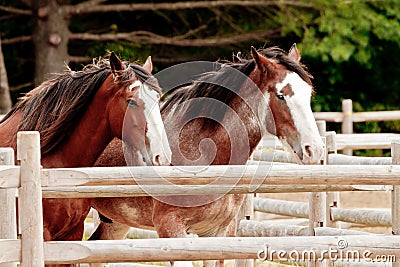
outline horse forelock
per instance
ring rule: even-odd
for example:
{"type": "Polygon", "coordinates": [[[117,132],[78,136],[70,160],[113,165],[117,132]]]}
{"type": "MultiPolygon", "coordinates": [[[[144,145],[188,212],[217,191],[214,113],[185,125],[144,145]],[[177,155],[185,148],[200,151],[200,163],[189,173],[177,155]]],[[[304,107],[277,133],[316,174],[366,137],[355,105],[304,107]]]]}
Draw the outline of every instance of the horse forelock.
{"type": "Polygon", "coordinates": [[[145,83],[148,87],[150,89],[155,90],[161,97],[162,91],[159,85],[158,81],[154,76],[141,66],[136,64],[130,63],[129,66],[133,71],[135,75],[135,76],[141,83],[145,83]]]}

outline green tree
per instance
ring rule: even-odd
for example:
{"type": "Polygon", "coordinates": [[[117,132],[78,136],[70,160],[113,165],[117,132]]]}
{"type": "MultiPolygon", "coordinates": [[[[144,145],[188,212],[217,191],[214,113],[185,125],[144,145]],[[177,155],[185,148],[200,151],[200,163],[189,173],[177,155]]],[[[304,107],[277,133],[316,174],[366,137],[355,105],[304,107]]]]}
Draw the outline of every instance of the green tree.
{"type": "Polygon", "coordinates": [[[152,55],[156,68],[160,69],[182,61],[197,60],[215,60],[219,58],[229,58],[234,51],[248,52],[250,46],[278,45],[287,50],[293,42],[297,42],[303,56],[303,60],[314,74],[317,93],[313,108],[324,111],[339,109],[341,97],[349,97],[358,102],[360,107],[367,108],[378,107],[374,103],[383,103],[387,106],[394,106],[399,97],[395,91],[399,85],[400,70],[398,60],[400,41],[400,5],[397,0],[373,1],[345,0],[307,0],[283,1],[267,0],[237,1],[215,0],[203,1],[145,2],[90,0],[51,1],[41,0],[8,1],[0,5],[0,25],[7,68],[11,68],[9,80],[12,87],[32,81],[31,73],[36,72],[36,81],[43,80],[44,73],[57,71],[69,62],[76,67],[94,57],[102,55],[108,50],[116,51],[126,59],[137,60],[152,55]],[[381,97],[377,99],[378,91],[381,97]]]}

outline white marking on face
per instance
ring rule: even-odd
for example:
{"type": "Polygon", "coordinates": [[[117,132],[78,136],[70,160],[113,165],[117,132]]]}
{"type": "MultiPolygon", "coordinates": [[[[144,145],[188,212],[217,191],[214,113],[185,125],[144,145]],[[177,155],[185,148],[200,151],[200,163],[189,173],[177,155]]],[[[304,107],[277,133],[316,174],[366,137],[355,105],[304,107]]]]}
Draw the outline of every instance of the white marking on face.
{"type": "MultiPolygon", "coordinates": [[[[303,151],[305,145],[311,146],[313,150],[313,156],[310,160],[314,163],[318,162],[322,156],[323,150],[323,143],[320,137],[311,108],[310,104],[312,91],[312,87],[302,79],[297,73],[291,72],[285,78],[282,82],[277,84],[276,87],[278,94],[283,94],[282,89],[289,84],[294,94],[292,96],[288,95],[284,95],[284,98],[291,113],[295,126],[301,137],[301,144],[303,151]]],[[[304,154],[303,159],[304,161],[304,154]]]]}
{"type": "Polygon", "coordinates": [[[144,103],[145,110],[144,110],[147,123],[147,131],[146,135],[149,141],[150,145],[150,150],[152,158],[153,163],[155,163],[155,157],[158,156],[158,160],[161,165],[169,164],[171,161],[171,154],[172,154],[167,137],[161,115],[159,107],[159,96],[158,92],[149,88],[146,84],[142,84],[139,89],[139,97],[144,103]]]}
{"type": "Polygon", "coordinates": [[[131,91],[135,88],[137,87],[141,87],[143,84],[138,80],[137,80],[129,86],[129,91],[131,91]]]}

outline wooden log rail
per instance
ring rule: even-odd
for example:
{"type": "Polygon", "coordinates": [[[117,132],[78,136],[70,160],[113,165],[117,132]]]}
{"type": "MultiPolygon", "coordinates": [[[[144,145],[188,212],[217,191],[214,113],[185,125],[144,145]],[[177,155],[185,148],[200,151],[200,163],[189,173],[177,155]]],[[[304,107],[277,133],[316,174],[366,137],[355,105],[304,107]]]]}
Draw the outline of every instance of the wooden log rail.
{"type": "MultiPolygon", "coordinates": [[[[66,263],[105,262],[121,262],[154,261],[185,260],[238,259],[255,259],[265,257],[269,260],[278,260],[278,251],[287,252],[280,254],[280,259],[289,259],[289,252],[295,250],[300,253],[312,251],[321,258],[328,259],[330,254],[323,251],[342,251],[346,257],[357,260],[357,254],[353,251],[358,251],[361,258],[364,252],[368,252],[367,256],[372,260],[377,256],[383,256],[395,258],[400,258],[400,236],[382,235],[352,235],[350,236],[303,236],[281,237],[220,237],[198,238],[144,239],[113,241],[109,240],[93,241],[53,241],[44,243],[44,258],[47,263],[66,263]],[[339,248],[344,244],[343,251],[339,248]],[[268,253],[266,256],[263,251],[268,253]]],[[[0,249],[4,254],[3,258],[12,261],[18,261],[21,251],[14,249],[20,246],[21,240],[0,240],[0,249]]]]}
{"type": "MultiPolygon", "coordinates": [[[[355,209],[343,208],[331,208],[329,210],[332,221],[341,221],[351,223],[368,225],[369,226],[391,226],[391,213],[390,209],[385,209],[359,208],[355,209]]],[[[309,207],[308,203],[264,198],[254,198],[254,207],[255,211],[275,214],[300,218],[309,218],[309,207]]]]}
{"type": "MultiPolygon", "coordinates": [[[[352,112],[352,121],[355,122],[379,121],[391,121],[400,120],[400,110],[393,111],[379,111],[357,112],[352,112]]],[[[313,112],[315,120],[323,120],[328,122],[332,122],[341,123],[343,120],[344,116],[343,112],[313,112]]]]}
{"type": "MultiPolygon", "coordinates": [[[[42,187],[101,186],[141,185],[144,189],[162,187],[167,183],[178,185],[176,191],[182,190],[188,194],[201,193],[199,188],[214,183],[215,187],[231,188],[237,193],[248,193],[248,186],[253,184],[266,185],[385,185],[400,185],[400,165],[374,165],[369,166],[357,165],[293,165],[289,168],[285,165],[273,165],[269,168],[262,168],[263,164],[259,166],[251,165],[244,166],[238,165],[216,165],[212,166],[195,166],[175,167],[167,166],[145,167],[107,167],[85,168],[55,169],[42,169],[42,187]]],[[[0,188],[14,188],[20,186],[19,176],[21,167],[15,166],[0,166],[0,188]]],[[[256,188],[254,192],[260,192],[256,188]]]]}
{"type": "MultiPolygon", "coordinates": [[[[390,149],[392,140],[400,139],[400,134],[392,133],[361,133],[359,134],[353,133],[351,134],[336,134],[336,149],[339,150],[347,149],[347,148],[356,150],[363,149],[390,149]]],[[[259,148],[264,149],[270,149],[270,153],[276,148],[282,149],[282,146],[278,140],[271,140],[271,136],[264,136],[260,143],[259,148]]]]}
{"type": "MultiPolygon", "coordinates": [[[[283,223],[278,224],[271,222],[263,221],[241,220],[239,225],[239,229],[238,234],[243,237],[262,237],[285,236],[308,236],[310,231],[309,226],[305,226],[282,224],[283,223]]],[[[368,235],[373,233],[354,230],[341,229],[328,227],[315,227],[313,230],[315,236],[330,236],[353,235],[368,235]]]]}
{"type": "MultiPolygon", "coordinates": [[[[150,167],[88,168],[60,169],[40,169],[39,136],[37,132],[18,133],[18,150],[17,157],[20,161],[21,166],[0,166],[0,188],[19,187],[21,240],[0,240],[0,262],[21,262],[20,267],[43,266],[44,262],[51,263],[112,262],[189,260],[224,259],[255,259],[263,255],[259,254],[262,249],[285,250],[290,251],[294,249],[305,250],[315,249],[317,254],[328,248],[337,247],[339,241],[345,240],[347,249],[354,249],[360,251],[368,249],[373,255],[383,255],[400,257],[400,236],[369,236],[321,237],[317,236],[281,238],[282,237],[198,238],[143,240],[73,242],[43,242],[42,199],[42,187],[50,187],[136,185],[162,186],[169,183],[178,185],[177,188],[195,188],[197,193],[210,194],[208,190],[198,191],[198,188],[213,183],[219,187],[233,188],[241,193],[248,193],[250,188],[254,188],[253,192],[258,192],[257,185],[283,185],[290,186],[294,184],[305,185],[400,185],[400,165],[378,166],[364,166],[294,165],[290,167],[278,165],[263,169],[263,165],[235,166],[150,167]]],[[[273,254],[270,259],[278,259],[273,254]]],[[[193,189],[184,189],[188,192],[193,189]]],[[[328,257],[322,253],[322,257],[328,257]]]]}

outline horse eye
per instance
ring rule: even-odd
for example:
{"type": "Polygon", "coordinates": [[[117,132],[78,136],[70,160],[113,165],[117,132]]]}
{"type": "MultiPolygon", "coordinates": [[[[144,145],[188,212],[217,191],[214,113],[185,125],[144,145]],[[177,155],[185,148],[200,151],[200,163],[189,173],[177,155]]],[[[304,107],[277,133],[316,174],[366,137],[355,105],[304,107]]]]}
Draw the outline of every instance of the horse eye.
{"type": "Polygon", "coordinates": [[[284,100],[284,95],[278,94],[277,93],[277,98],[281,100],[284,100]]]}
{"type": "Polygon", "coordinates": [[[137,107],[138,105],[138,104],[135,100],[131,99],[130,99],[128,100],[127,101],[129,106],[132,107],[137,107]]]}

